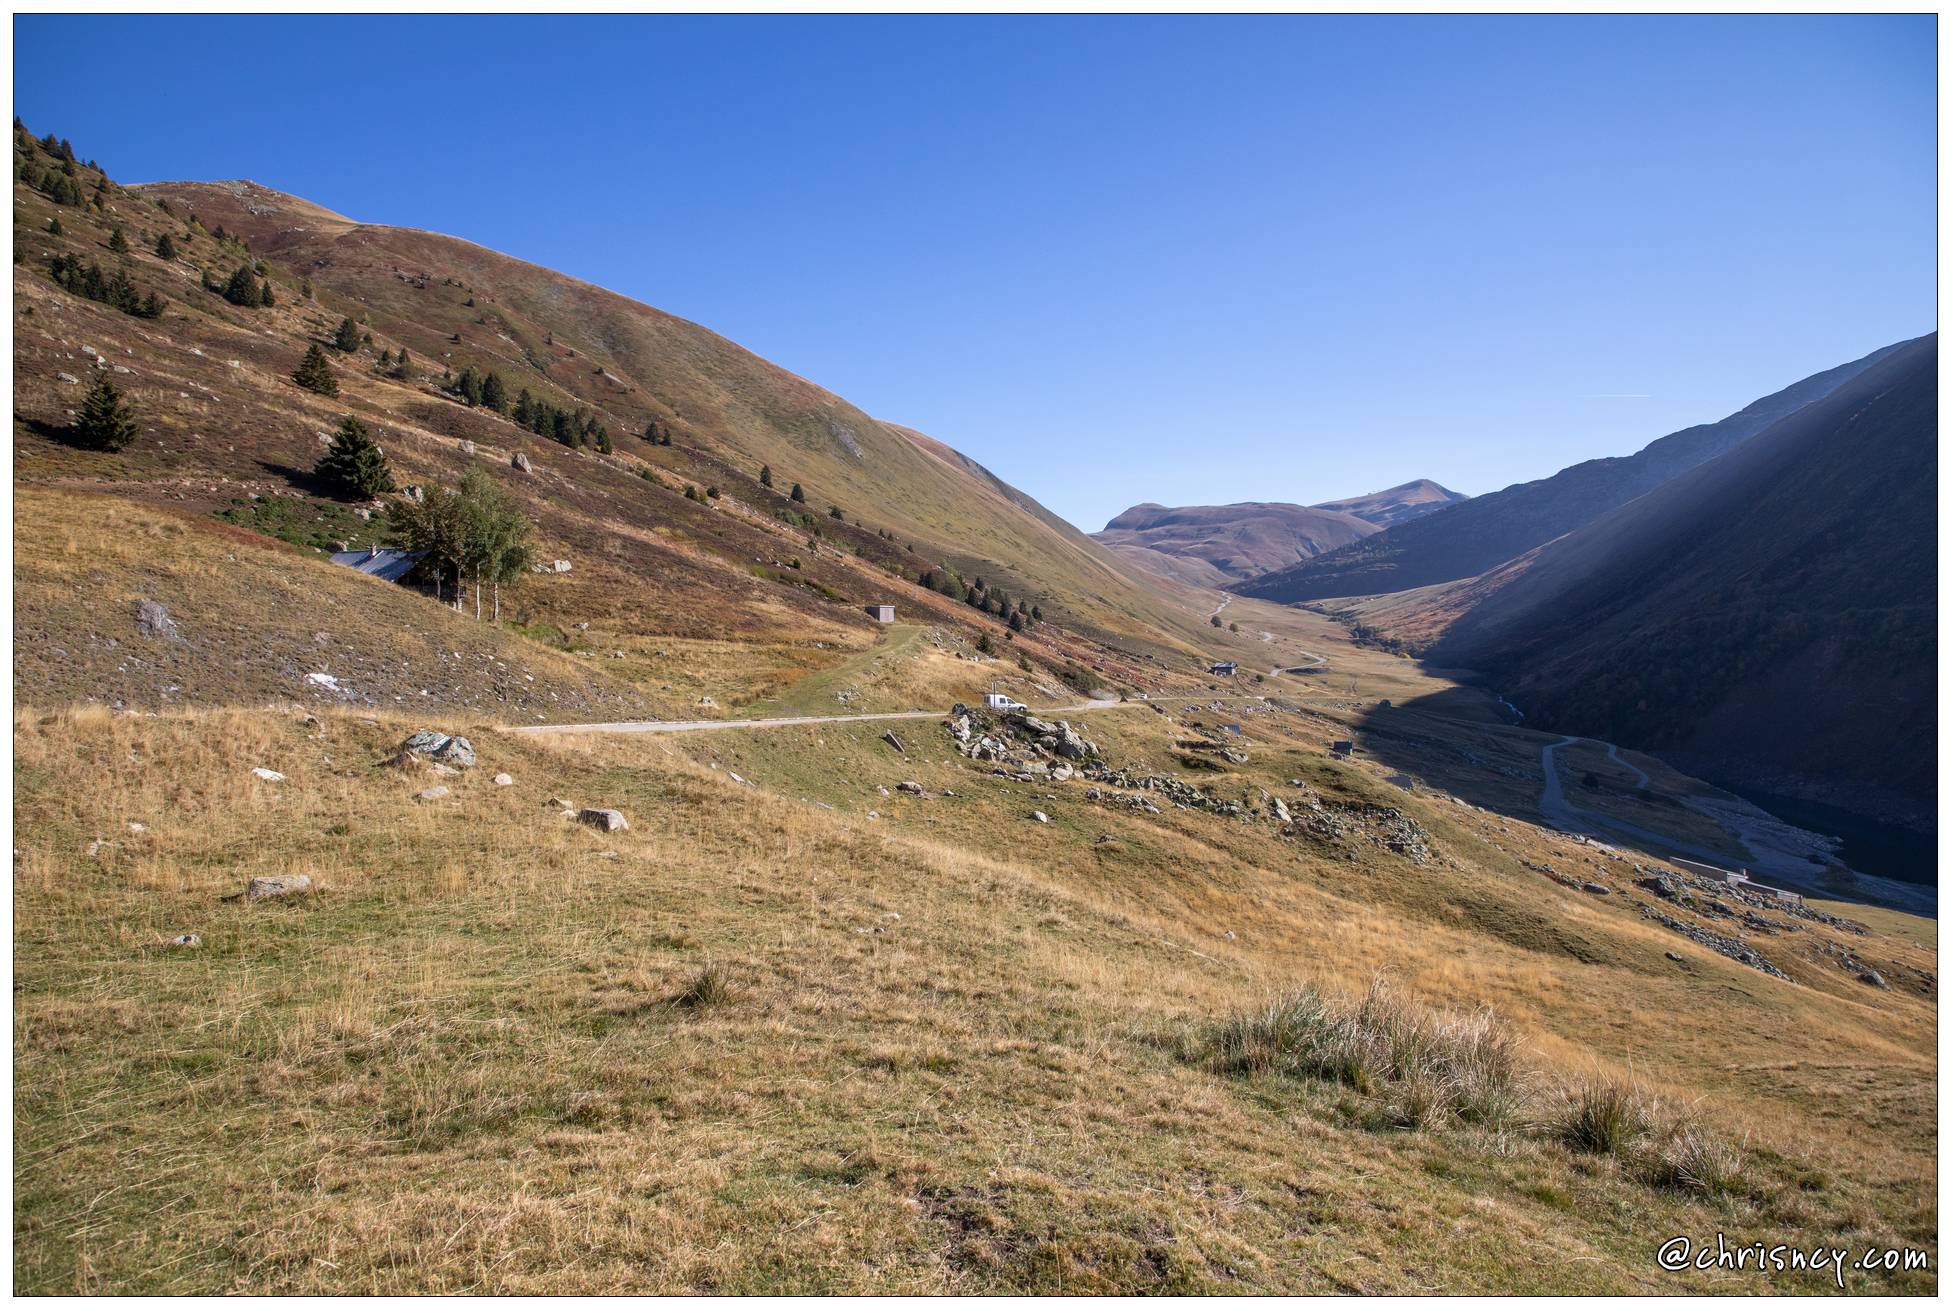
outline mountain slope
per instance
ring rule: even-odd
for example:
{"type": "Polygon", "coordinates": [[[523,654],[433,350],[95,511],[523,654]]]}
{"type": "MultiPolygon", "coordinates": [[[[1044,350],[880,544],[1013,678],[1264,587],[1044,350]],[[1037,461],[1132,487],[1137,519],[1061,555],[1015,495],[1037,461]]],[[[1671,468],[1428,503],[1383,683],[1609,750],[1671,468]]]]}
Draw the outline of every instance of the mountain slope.
{"type": "Polygon", "coordinates": [[[1167,507],[1150,503],[1132,507],[1111,520],[1094,538],[1128,559],[1168,576],[1209,585],[1220,585],[1285,566],[1366,536],[1377,529],[1353,514],[1289,504],[1256,502],[1219,506],[1167,507]]]}
{"type": "Polygon", "coordinates": [[[1419,518],[1470,498],[1452,491],[1429,479],[1419,479],[1414,481],[1363,496],[1322,503],[1313,508],[1351,514],[1380,528],[1387,528],[1419,518]]]}
{"type": "Polygon", "coordinates": [[[1702,776],[1926,823],[1935,798],[1936,339],[1933,335],[1878,354],[1881,362],[1732,451],[1538,551],[1456,621],[1429,652],[1431,659],[1480,669],[1528,713],[1527,723],[1674,753],[1702,776]]]}
{"type": "Polygon", "coordinates": [[[1892,345],[1855,361],[1812,376],[1757,401],[1717,423],[1692,427],[1656,440],[1632,456],[1585,461],[1542,480],[1518,484],[1399,526],[1334,552],[1236,586],[1238,593],[1283,602],[1395,592],[1474,576],[1590,522],[1671,479],[1726,452],[1790,413],[1820,398],[1899,348],[1892,345]]]}
{"type": "Polygon", "coordinates": [[[1125,559],[1162,576],[1200,585],[1222,586],[1292,565],[1358,540],[1384,527],[1417,518],[1466,498],[1425,478],[1375,493],[1309,507],[1287,503],[1251,502],[1217,506],[1168,507],[1152,503],[1136,505],[1112,519],[1094,538],[1125,559]]]}
{"type": "Polygon", "coordinates": [[[450,369],[495,370],[515,389],[591,407],[629,434],[654,421],[673,432],[680,459],[695,461],[702,479],[751,488],[762,464],[771,466],[783,489],[801,483],[814,515],[834,506],[917,548],[918,567],[958,556],[1016,594],[1031,597],[1095,633],[1127,635],[1135,623],[1141,636],[1170,645],[1189,637],[1175,609],[1119,567],[1114,558],[1020,493],[994,494],[994,479],[922,450],[914,440],[826,391],[699,326],[589,284],[455,238],[406,228],[328,219],[319,208],[250,182],[145,185],[138,191],[248,238],[252,252],[271,256],[362,308],[372,327],[450,369]]]}

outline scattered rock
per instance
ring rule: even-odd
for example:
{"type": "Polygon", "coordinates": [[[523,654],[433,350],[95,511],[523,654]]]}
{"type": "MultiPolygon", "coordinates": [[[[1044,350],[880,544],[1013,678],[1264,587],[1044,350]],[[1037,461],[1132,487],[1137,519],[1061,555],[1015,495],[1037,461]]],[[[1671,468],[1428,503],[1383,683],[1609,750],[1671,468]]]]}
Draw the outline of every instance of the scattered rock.
{"type": "Polygon", "coordinates": [[[905,747],[899,738],[891,729],[882,734],[881,740],[887,743],[899,753],[905,754],[905,747]]]}
{"type": "Polygon", "coordinates": [[[421,791],[417,795],[418,800],[424,802],[437,801],[446,797],[450,794],[450,789],[445,786],[435,786],[421,791]]]}
{"type": "Polygon", "coordinates": [[[1674,962],[1684,963],[1684,957],[1678,953],[1673,951],[1665,951],[1665,958],[1674,962]]]}
{"type": "Polygon", "coordinates": [[[1594,895],[1607,896],[1611,895],[1611,889],[1603,884],[1590,881],[1583,883],[1581,890],[1594,895]]]}
{"type": "Polygon", "coordinates": [[[896,789],[905,793],[919,796],[924,794],[923,789],[919,783],[911,780],[901,782],[896,785],[896,789]]]}
{"type": "Polygon", "coordinates": [[[607,832],[627,831],[629,827],[628,821],[620,811],[613,809],[587,807],[580,810],[577,816],[580,822],[607,832]]]}
{"type": "Polygon", "coordinates": [[[511,775],[505,772],[494,774],[492,781],[496,786],[508,786],[513,785],[514,780],[511,775]]]}
{"type": "Polygon", "coordinates": [[[129,831],[133,834],[140,834],[147,831],[147,825],[141,822],[135,821],[130,821],[127,826],[129,831]]]}
{"type": "Polygon", "coordinates": [[[531,462],[526,454],[518,451],[513,456],[511,460],[512,467],[518,471],[525,473],[533,473],[533,468],[531,462]]]}
{"type": "Polygon", "coordinates": [[[260,766],[252,769],[253,775],[260,780],[268,782],[281,782],[285,780],[285,776],[280,772],[260,766]]]}
{"type": "Polygon", "coordinates": [[[166,945],[172,948],[198,948],[203,944],[200,935],[193,933],[187,933],[178,935],[168,940],[166,945]]]}
{"type": "Polygon", "coordinates": [[[472,768],[476,762],[475,751],[466,737],[446,735],[432,730],[421,729],[415,732],[402,745],[402,751],[425,756],[432,760],[462,768],[472,768]]]}
{"type": "Polygon", "coordinates": [[[1880,989],[1887,989],[1888,983],[1876,970],[1865,970],[1857,976],[1864,983],[1880,989]]]}
{"type": "Polygon", "coordinates": [[[146,638],[159,639],[175,639],[179,636],[175,623],[166,608],[158,602],[143,598],[136,603],[136,623],[139,634],[146,638]]]}
{"type": "Polygon", "coordinates": [[[252,877],[242,895],[251,901],[308,894],[313,886],[311,878],[305,874],[252,877]]]}
{"type": "Polygon", "coordinates": [[[1043,811],[1032,811],[1029,817],[1032,821],[1045,824],[1050,822],[1049,817],[1043,811]]]}

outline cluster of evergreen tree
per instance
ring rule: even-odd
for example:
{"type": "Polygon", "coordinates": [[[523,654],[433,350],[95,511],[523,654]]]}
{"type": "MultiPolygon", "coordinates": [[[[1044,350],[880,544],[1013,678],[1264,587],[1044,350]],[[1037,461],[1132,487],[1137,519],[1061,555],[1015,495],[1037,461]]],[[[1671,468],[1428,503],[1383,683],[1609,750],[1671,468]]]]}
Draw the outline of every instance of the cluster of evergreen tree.
{"type": "Polygon", "coordinates": [[[396,355],[389,349],[383,349],[378,359],[376,367],[382,373],[395,378],[406,378],[411,376],[411,361],[407,351],[403,346],[396,355]]]}
{"type": "Polygon", "coordinates": [[[58,253],[50,258],[50,273],[55,282],[70,293],[110,305],[132,316],[152,319],[161,317],[165,303],[153,291],[143,295],[130,280],[125,269],[106,275],[93,260],[84,265],[78,255],[58,253]]]}
{"type": "MultiPolygon", "coordinates": [[[[543,437],[554,440],[572,449],[592,446],[602,454],[613,453],[613,443],[606,426],[588,409],[580,407],[572,412],[535,397],[524,388],[515,401],[510,417],[519,425],[543,437]]],[[[481,386],[485,397],[486,382],[481,386]]],[[[488,376],[499,383],[494,374],[488,376]]]]}
{"type": "Polygon", "coordinates": [[[642,436],[645,441],[652,445],[671,446],[672,442],[671,432],[668,426],[659,423],[654,419],[647,422],[642,436]]]}
{"type": "Polygon", "coordinates": [[[394,539],[407,548],[427,552],[417,569],[434,579],[437,597],[450,577],[454,607],[461,609],[467,582],[472,581],[476,619],[482,617],[483,591],[493,596],[493,618],[499,619],[499,586],[522,577],[534,554],[529,542],[530,524],[508,492],[477,464],[465,473],[458,488],[428,487],[420,501],[398,500],[389,505],[388,518],[394,539]]]}
{"type": "Polygon", "coordinates": [[[944,566],[938,569],[923,570],[918,577],[919,584],[1005,620],[1012,631],[1021,632],[1043,620],[1041,608],[1012,598],[1000,588],[988,586],[980,576],[966,585],[951,568],[944,566]]]}

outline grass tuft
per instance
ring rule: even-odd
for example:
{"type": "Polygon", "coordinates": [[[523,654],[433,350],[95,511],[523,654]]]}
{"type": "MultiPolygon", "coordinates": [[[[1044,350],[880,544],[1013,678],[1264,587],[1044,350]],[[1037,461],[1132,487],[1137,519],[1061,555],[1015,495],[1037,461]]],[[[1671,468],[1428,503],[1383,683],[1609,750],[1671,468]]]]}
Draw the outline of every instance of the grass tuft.
{"type": "Polygon", "coordinates": [[[1217,1072],[1322,1078],[1342,1083],[1369,1099],[1374,1121],[1398,1128],[1439,1127],[1456,1120],[1500,1130],[1515,1122],[1521,1107],[1516,1040],[1508,1027],[1487,1010],[1464,1014],[1431,1012],[1396,995],[1378,978],[1358,1004],[1331,998],[1311,988],[1280,997],[1259,1010],[1221,1021],[1196,1048],[1206,1064],[1217,1072]]]}
{"type": "Polygon", "coordinates": [[[1558,1138],[1573,1149],[1593,1154],[1627,1156],[1649,1132],[1654,1109],[1632,1084],[1613,1078],[1594,1078],[1571,1088],[1566,1094],[1550,1127],[1558,1138]]]}
{"type": "Polygon", "coordinates": [[[696,975],[672,999],[672,1003],[681,1008],[699,1010],[715,1007],[730,1002],[735,995],[737,988],[727,967],[718,962],[708,960],[696,975]]]}

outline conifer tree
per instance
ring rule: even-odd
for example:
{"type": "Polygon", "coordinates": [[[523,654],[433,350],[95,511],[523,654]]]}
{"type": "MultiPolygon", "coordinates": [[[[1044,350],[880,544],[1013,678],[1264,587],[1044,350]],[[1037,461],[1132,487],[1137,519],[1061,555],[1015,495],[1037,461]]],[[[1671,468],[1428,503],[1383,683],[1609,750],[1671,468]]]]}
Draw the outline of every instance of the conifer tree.
{"type": "Polygon", "coordinates": [[[166,261],[173,261],[176,257],[176,247],[169,233],[165,232],[158,237],[155,248],[155,253],[157,257],[166,261]]]}
{"type": "Polygon", "coordinates": [[[74,429],[78,443],[91,449],[117,451],[124,449],[136,439],[138,430],[131,411],[122,402],[121,395],[104,375],[98,379],[85,398],[74,429]]]}
{"type": "Polygon", "coordinates": [[[358,350],[360,343],[360,336],[358,327],[350,317],[344,317],[334,336],[334,346],[343,353],[353,353],[358,350]]]}
{"type": "Polygon", "coordinates": [[[490,372],[481,386],[480,402],[497,413],[505,412],[507,405],[507,398],[504,384],[497,373],[490,372]]]}
{"type": "Polygon", "coordinates": [[[129,244],[123,228],[120,224],[113,226],[108,243],[109,251],[119,254],[126,254],[129,249],[129,244]]]}
{"type": "Polygon", "coordinates": [[[322,395],[333,396],[338,393],[338,384],[324,353],[317,344],[313,342],[309,347],[301,363],[292,375],[295,382],[302,387],[322,395]]]}
{"type": "Polygon", "coordinates": [[[393,490],[395,485],[383,453],[367,427],[349,414],[343,419],[330,447],[319,459],[314,470],[316,476],[344,499],[365,500],[393,490]]]}
{"type": "Polygon", "coordinates": [[[790,494],[790,498],[795,502],[802,503],[806,503],[806,496],[800,484],[794,482],[790,494]]]}
{"type": "Polygon", "coordinates": [[[407,350],[403,346],[398,353],[393,371],[393,376],[402,378],[407,377],[411,366],[410,358],[407,350]]]}
{"type": "Polygon", "coordinates": [[[261,290],[249,265],[241,265],[229,278],[222,291],[223,297],[230,303],[247,308],[254,308],[263,304],[261,290]]]}
{"type": "Polygon", "coordinates": [[[769,488],[772,486],[772,474],[769,465],[762,465],[759,477],[762,486],[769,488]]]}
{"type": "Polygon", "coordinates": [[[63,229],[58,216],[52,216],[48,221],[47,230],[50,235],[58,236],[63,235],[63,229]]]}
{"type": "Polygon", "coordinates": [[[261,284],[259,288],[260,304],[265,307],[270,307],[276,304],[276,299],[272,284],[267,278],[261,284]]]}
{"type": "Polygon", "coordinates": [[[308,277],[301,282],[301,293],[305,299],[309,300],[315,297],[312,285],[308,277]]]}

